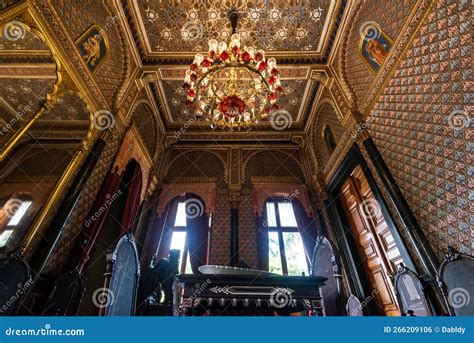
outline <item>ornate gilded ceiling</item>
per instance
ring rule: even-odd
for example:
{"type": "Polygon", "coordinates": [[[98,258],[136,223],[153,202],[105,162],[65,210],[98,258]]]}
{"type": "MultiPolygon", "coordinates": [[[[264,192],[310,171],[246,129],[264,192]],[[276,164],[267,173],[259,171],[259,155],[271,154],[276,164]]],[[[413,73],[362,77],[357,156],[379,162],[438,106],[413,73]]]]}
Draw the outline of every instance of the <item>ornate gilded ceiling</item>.
{"type": "MultiPolygon", "coordinates": [[[[24,29],[19,39],[8,39],[5,34],[0,36],[0,123],[4,129],[0,133],[0,147],[3,147],[16,131],[28,122],[43,106],[48,94],[52,93],[58,81],[58,75],[57,66],[48,47],[37,34],[24,29]]],[[[23,141],[33,140],[38,141],[46,141],[59,140],[63,143],[68,140],[81,141],[89,129],[89,111],[83,101],[74,93],[61,88],[53,107],[38,119],[28,133],[23,137],[23,141]]]]}
{"type": "MultiPolygon", "coordinates": [[[[147,1],[127,1],[124,10],[144,67],[144,76],[150,76],[152,94],[158,104],[165,127],[169,130],[177,130],[188,122],[193,115],[184,105],[185,96],[181,87],[187,65],[191,62],[196,52],[207,51],[207,41],[211,38],[226,40],[232,31],[228,17],[229,9],[236,9],[239,14],[238,31],[242,37],[243,44],[265,49],[268,56],[276,57],[282,71],[281,80],[285,91],[281,100],[282,107],[290,113],[292,122],[288,130],[300,130],[304,128],[308,115],[311,110],[319,84],[312,76],[315,71],[324,71],[327,59],[345,2],[337,0],[290,1],[209,1],[205,0],[183,1],[169,1],[151,0],[147,1]]],[[[209,131],[209,122],[193,121],[185,131],[209,131]]],[[[260,124],[256,130],[274,131],[268,122],[260,124]]]]}
{"type": "Polygon", "coordinates": [[[163,58],[193,56],[193,52],[207,50],[207,43],[210,38],[225,40],[230,36],[231,26],[227,16],[231,8],[237,10],[239,15],[238,31],[244,41],[271,52],[276,56],[304,57],[321,55],[324,48],[327,44],[327,36],[336,5],[336,0],[299,1],[291,2],[282,0],[236,1],[201,0],[195,1],[171,1],[150,0],[146,1],[133,1],[131,5],[133,16],[139,26],[137,30],[140,38],[140,43],[149,57],[163,58]]]}
{"type": "MultiPolygon", "coordinates": [[[[194,116],[184,104],[182,100],[186,97],[183,93],[182,85],[184,76],[185,68],[181,67],[164,67],[159,69],[158,77],[154,84],[153,91],[160,103],[164,105],[163,110],[167,126],[171,128],[176,128],[182,125],[194,116]]],[[[293,121],[292,126],[294,129],[303,122],[306,117],[311,104],[307,102],[308,96],[315,93],[318,87],[318,83],[310,80],[311,70],[309,67],[296,66],[286,66],[281,69],[281,78],[284,91],[281,100],[281,106],[290,113],[293,121]]],[[[193,123],[195,127],[204,129],[208,128],[209,124],[205,122],[201,123],[193,123]]],[[[269,123],[262,123],[261,128],[268,128],[269,123]]]]}
{"type": "MultiPolygon", "coordinates": [[[[103,30],[108,39],[108,51],[103,65],[89,75],[87,91],[102,104],[106,101],[110,110],[121,112],[121,121],[135,117],[137,126],[145,125],[141,133],[151,152],[158,143],[159,132],[171,135],[185,126],[185,136],[197,135],[190,140],[219,139],[223,138],[248,139],[287,140],[295,133],[300,134],[306,126],[322,88],[320,82],[328,73],[328,60],[346,5],[345,0],[296,0],[292,1],[272,0],[247,1],[235,0],[220,1],[214,0],[193,0],[181,1],[143,0],[85,1],[79,5],[71,1],[62,2],[53,0],[40,9],[59,18],[67,35],[67,44],[64,39],[59,45],[66,47],[72,44],[74,49],[65,54],[67,59],[76,62],[76,42],[87,30],[95,25],[103,30]],[[182,93],[182,83],[185,71],[197,51],[207,51],[207,41],[211,38],[226,40],[231,31],[228,14],[232,8],[239,12],[238,32],[242,35],[243,44],[265,49],[268,57],[277,57],[283,89],[280,106],[291,115],[291,125],[283,131],[275,130],[269,122],[259,123],[257,127],[245,137],[236,132],[230,133],[212,131],[208,122],[192,119],[193,115],[184,105],[185,97],[182,93]],[[148,114],[139,120],[139,116],[130,115],[135,105],[144,96],[149,104],[148,114]],[[155,116],[156,122],[145,120],[151,116],[155,116]],[[102,92],[100,97],[96,92],[98,88],[102,92]]],[[[19,41],[0,40],[0,62],[1,75],[9,81],[1,85],[0,110],[3,118],[12,118],[21,104],[14,99],[30,98],[32,94],[39,95],[33,98],[44,98],[54,86],[57,79],[55,62],[47,45],[34,34],[27,31],[19,41]]],[[[70,117],[72,121],[80,121],[73,109],[60,103],[57,106],[66,109],[63,113],[50,113],[40,120],[61,120],[61,115],[70,117]]],[[[35,113],[41,104],[33,103],[23,119],[28,119],[28,113],[35,113]]],[[[75,98],[59,100],[70,106],[75,98]]],[[[61,35],[54,34],[52,40],[59,39],[61,35]]],[[[53,24],[51,28],[56,29],[59,25],[53,24]]]]}

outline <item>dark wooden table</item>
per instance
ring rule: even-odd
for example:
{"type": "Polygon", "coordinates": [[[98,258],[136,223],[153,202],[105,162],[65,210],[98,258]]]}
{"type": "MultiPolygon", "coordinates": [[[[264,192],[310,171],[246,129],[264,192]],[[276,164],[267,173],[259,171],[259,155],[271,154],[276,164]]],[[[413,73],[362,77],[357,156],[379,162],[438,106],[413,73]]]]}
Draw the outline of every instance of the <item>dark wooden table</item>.
{"type": "Polygon", "coordinates": [[[225,275],[202,275],[180,274],[175,277],[173,288],[174,293],[173,312],[174,316],[256,316],[290,315],[296,313],[305,315],[320,316],[325,315],[324,305],[320,290],[327,279],[323,277],[313,276],[275,276],[225,275]]]}

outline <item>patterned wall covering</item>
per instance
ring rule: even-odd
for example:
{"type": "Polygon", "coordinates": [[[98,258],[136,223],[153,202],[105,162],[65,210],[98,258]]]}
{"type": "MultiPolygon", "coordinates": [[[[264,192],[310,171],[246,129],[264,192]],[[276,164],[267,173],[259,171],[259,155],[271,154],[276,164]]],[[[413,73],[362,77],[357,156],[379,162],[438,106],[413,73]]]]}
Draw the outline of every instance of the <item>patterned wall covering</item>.
{"type": "Polygon", "coordinates": [[[147,103],[140,103],[134,110],[131,120],[137,127],[149,153],[152,159],[156,150],[157,142],[157,126],[154,113],[147,103]]]}
{"type": "Polygon", "coordinates": [[[333,106],[329,103],[324,103],[319,109],[317,115],[317,119],[312,133],[313,135],[313,150],[317,153],[317,157],[322,168],[326,165],[330,158],[331,154],[328,149],[324,141],[323,136],[323,131],[327,124],[330,127],[332,131],[337,144],[341,141],[344,133],[344,129],[339,120],[337,116],[336,111],[333,106]]]}
{"type": "Polygon", "coordinates": [[[472,85],[472,43],[469,1],[453,1],[441,0],[433,7],[426,21],[417,34],[374,107],[368,119],[369,129],[399,185],[436,253],[441,257],[448,244],[457,247],[463,252],[472,254],[474,220],[469,202],[473,200],[472,165],[474,147],[472,143],[472,119],[470,129],[457,125],[452,115],[454,109],[468,111],[473,100],[472,85]]]}
{"type": "Polygon", "coordinates": [[[216,177],[218,184],[225,182],[224,171],[224,165],[220,158],[214,154],[204,150],[198,151],[191,151],[183,154],[177,158],[169,168],[167,173],[166,180],[168,182],[184,177],[216,177]]]}
{"type": "Polygon", "coordinates": [[[231,205],[229,201],[229,197],[228,190],[224,187],[220,186],[217,191],[215,213],[212,219],[212,224],[211,239],[209,260],[209,264],[224,265],[229,265],[230,261],[230,221],[231,205]]]}
{"type": "Polygon", "coordinates": [[[391,39],[395,41],[404,23],[417,0],[393,0],[383,1],[365,0],[357,3],[358,12],[350,27],[350,34],[344,39],[342,54],[342,74],[347,77],[348,85],[351,91],[355,96],[355,100],[358,105],[374,78],[375,74],[371,72],[361,59],[359,54],[360,28],[364,26],[364,23],[372,21],[378,24],[381,28],[391,39]]]}
{"type": "Polygon", "coordinates": [[[303,172],[298,162],[292,156],[276,150],[269,150],[262,152],[260,152],[250,158],[246,165],[245,176],[246,181],[249,181],[252,176],[275,177],[292,177],[304,183],[305,179],[303,172]]]}
{"type": "Polygon", "coordinates": [[[121,89],[125,81],[130,75],[131,70],[130,49],[128,45],[124,43],[123,31],[120,27],[120,19],[117,10],[112,6],[112,2],[102,0],[68,1],[52,0],[51,2],[69,33],[73,41],[79,38],[88,28],[94,24],[100,25],[108,39],[111,48],[110,54],[103,65],[98,69],[94,77],[105,98],[109,100],[109,105],[113,104],[121,94],[121,89]]]}
{"type": "Polygon", "coordinates": [[[70,255],[73,251],[73,246],[76,238],[79,234],[83,224],[87,219],[90,210],[99,191],[103,181],[109,170],[117,152],[121,141],[118,136],[113,139],[109,140],[97,164],[87,182],[83,190],[76,206],[66,224],[63,232],[52,254],[44,271],[44,274],[54,276],[61,272],[70,255]]]}
{"type": "Polygon", "coordinates": [[[252,193],[252,189],[250,185],[245,185],[242,191],[241,198],[239,205],[239,256],[247,263],[251,266],[256,269],[258,268],[258,255],[255,224],[255,217],[253,209],[252,193]]]}

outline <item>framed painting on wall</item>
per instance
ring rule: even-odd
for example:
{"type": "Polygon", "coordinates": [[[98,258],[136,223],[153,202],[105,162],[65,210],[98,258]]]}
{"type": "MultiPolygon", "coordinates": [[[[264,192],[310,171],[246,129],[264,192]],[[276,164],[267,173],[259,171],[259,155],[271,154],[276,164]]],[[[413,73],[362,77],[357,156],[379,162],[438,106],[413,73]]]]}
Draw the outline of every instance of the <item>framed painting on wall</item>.
{"type": "Polygon", "coordinates": [[[375,22],[370,22],[361,32],[361,38],[359,46],[359,54],[364,63],[368,66],[370,70],[376,73],[383,64],[388,55],[393,43],[393,41],[382,30],[375,22]]]}
{"type": "Polygon", "coordinates": [[[106,36],[104,30],[102,30],[100,26],[95,24],[85,31],[76,41],[76,45],[84,61],[91,72],[95,73],[104,62],[108,56],[109,50],[109,44],[106,36]]]}

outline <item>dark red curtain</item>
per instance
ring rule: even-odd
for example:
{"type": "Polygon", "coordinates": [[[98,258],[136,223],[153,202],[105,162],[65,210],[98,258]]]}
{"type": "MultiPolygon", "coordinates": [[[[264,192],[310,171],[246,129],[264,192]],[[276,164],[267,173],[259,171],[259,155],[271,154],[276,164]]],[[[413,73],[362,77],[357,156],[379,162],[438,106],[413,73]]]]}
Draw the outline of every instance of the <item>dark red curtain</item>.
{"type": "Polygon", "coordinates": [[[268,223],[266,219],[266,210],[265,207],[263,213],[260,217],[257,215],[255,220],[256,222],[256,234],[258,254],[258,269],[261,270],[268,271],[269,267],[269,244],[268,227],[268,223]]]}
{"type": "Polygon", "coordinates": [[[161,217],[156,217],[152,219],[148,228],[144,228],[141,230],[146,230],[151,232],[146,234],[148,241],[142,255],[141,262],[142,268],[146,269],[150,263],[154,255],[158,255],[159,254],[158,250],[161,246],[159,241],[162,241],[164,230],[166,224],[167,218],[171,212],[175,213],[177,209],[178,203],[178,199],[176,198],[167,204],[161,217]]]}
{"type": "Polygon", "coordinates": [[[158,260],[168,257],[172,236],[172,229],[175,223],[178,205],[179,203],[179,198],[174,198],[167,206],[166,215],[158,219],[157,228],[157,233],[155,237],[159,239],[158,241],[157,248],[158,248],[157,255],[158,260]]]}
{"type": "Polygon", "coordinates": [[[117,196],[121,196],[117,193],[120,183],[121,177],[115,173],[111,171],[104,181],[97,197],[95,204],[89,213],[78,238],[76,246],[78,253],[74,253],[71,265],[71,269],[77,268],[81,272],[85,264],[89,258],[89,255],[111,206],[113,201],[118,201],[117,196]]]}
{"type": "Polygon", "coordinates": [[[161,218],[156,217],[155,214],[152,214],[153,218],[151,218],[148,227],[144,227],[140,230],[146,230],[146,233],[142,233],[145,235],[145,239],[143,241],[143,246],[142,253],[140,259],[142,270],[145,270],[150,263],[153,255],[155,254],[158,247],[159,241],[161,234],[161,230],[158,230],[159,223],[161,218]],[[148,240],[148,242],[145,241],[148,240]]]}
{"type": "Polygon", "coordinates": [[[140,196],[142,185],[142,175],[140,167],[137,162],[134,165],[133,175],[129,184],[125,185],[128,189],[128,193],[127,198],[120,225],[120,237],[126,233],[132,228],[141,200],[140,196]]]}
{"type": "Polygon", "coordinates": [[[311,261],[315,245],[316,238],[318,233],[317,230],[316,219],[309,217],[306,213],[303,205],[297,200],[293,200],[292,203],[298,227],[303,243],[308,261],[311,261]]]}
{"type": "Polygon", "coordinates": [[[208,258],[208,242],[209,222],[209,218],[204,211],[201,215],[196,217],[187,217],[187,238],[188,248],[192,270],[194,274],[198,274],[199,272],[198,268],[203,265],[207,264],[208,258]]]}

